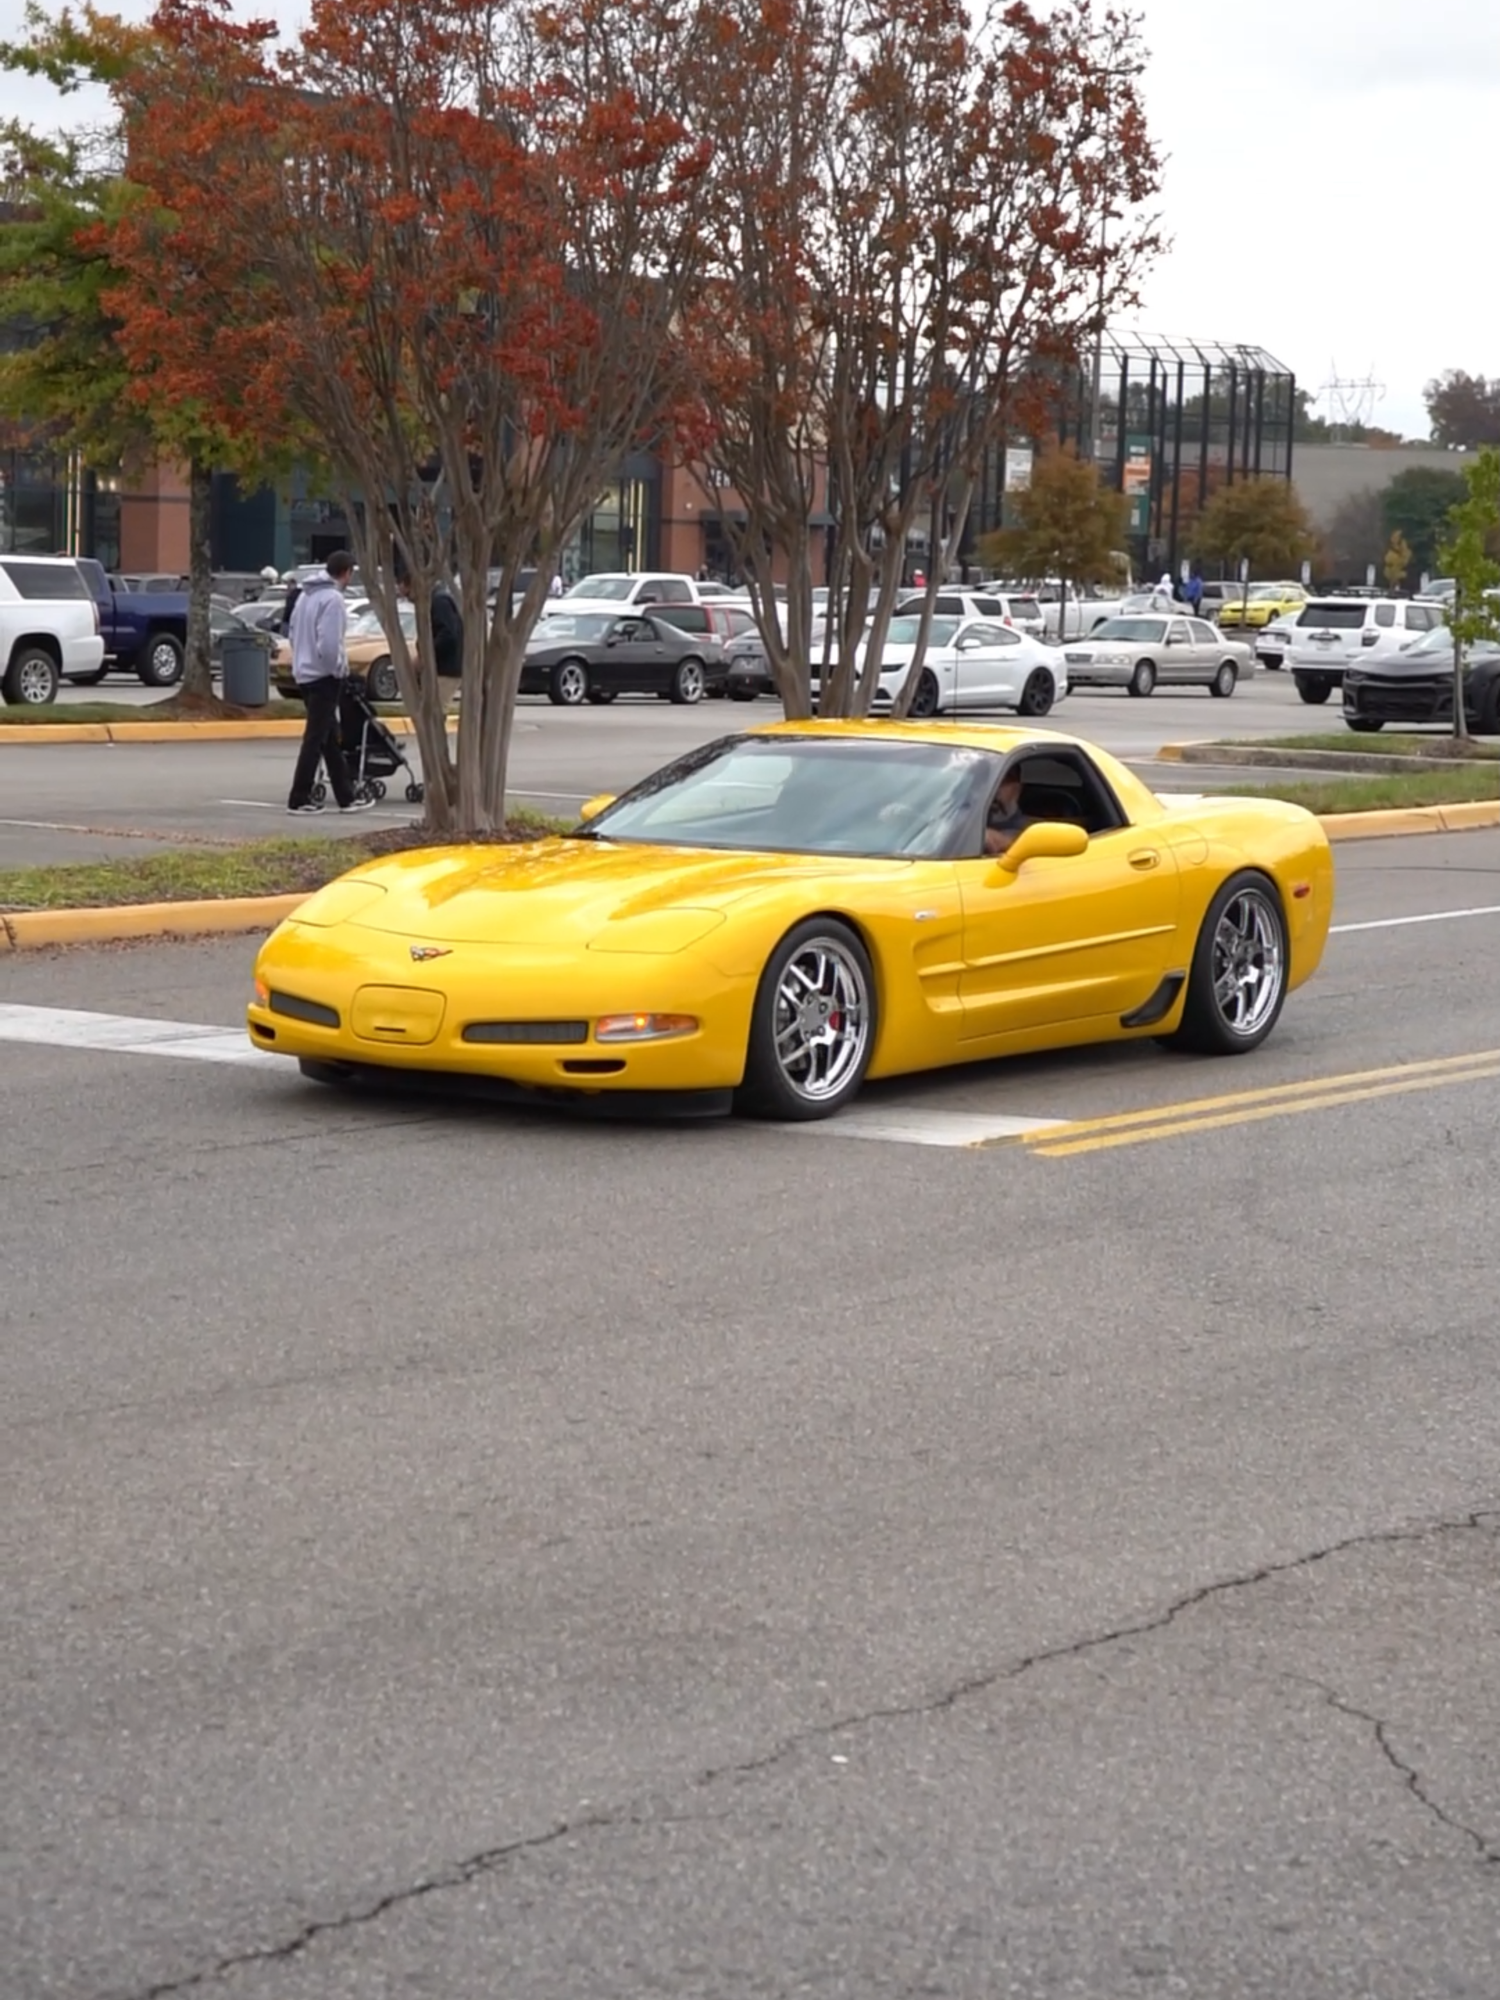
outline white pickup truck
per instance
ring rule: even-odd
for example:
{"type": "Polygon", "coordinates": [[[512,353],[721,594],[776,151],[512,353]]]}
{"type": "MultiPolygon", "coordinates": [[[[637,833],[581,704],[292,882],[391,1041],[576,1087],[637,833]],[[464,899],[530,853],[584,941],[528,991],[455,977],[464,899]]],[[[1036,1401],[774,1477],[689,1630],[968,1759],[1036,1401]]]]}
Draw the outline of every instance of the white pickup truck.
{"type": "Polygon", "coordinates": [[[94,676],[103,665],[104,646],[98,609],[86,580],[73,559],[0,552],[0,696],[11,705],[41,705],[53,702],[62,676],[94,676]]]}
{"type": "Polygon", "coordinates": [[[697,580],[683,573],[605,572],[586,575],[551,603],[553,608],[566,607],[568,612],[625,612],[644,610],[656,604],[669,605],[697,604],[724,593],[711,588],[706,597],[697,580]]]}

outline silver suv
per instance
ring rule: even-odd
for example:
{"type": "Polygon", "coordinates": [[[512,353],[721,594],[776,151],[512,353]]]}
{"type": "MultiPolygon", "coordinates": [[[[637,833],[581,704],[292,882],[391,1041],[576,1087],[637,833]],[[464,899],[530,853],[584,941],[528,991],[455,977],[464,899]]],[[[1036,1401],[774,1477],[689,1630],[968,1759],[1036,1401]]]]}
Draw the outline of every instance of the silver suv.
{"type": "Polygon", "coordinates": [[[1381,658],[1397,652],[1442,622],[1443,608],[1440,603],[1419,599],[1336,597],[1311,600],[1289,623],[1286,663],[1290,666],[1297,691],[1304,702],[1317,705],[1325,702],[1342,685],[1345,668],[1356,659],[1381,658]]]}

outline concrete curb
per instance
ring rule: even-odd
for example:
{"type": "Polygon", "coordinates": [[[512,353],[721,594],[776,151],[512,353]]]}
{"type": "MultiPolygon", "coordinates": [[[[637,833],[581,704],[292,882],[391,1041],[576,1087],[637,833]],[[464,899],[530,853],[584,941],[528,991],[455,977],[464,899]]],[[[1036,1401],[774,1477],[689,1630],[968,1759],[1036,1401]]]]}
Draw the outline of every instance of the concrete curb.
{"type": "Polygon", "coordinates": [[[272,897],[200,900],[91,908],[0,913],[0,954],[67,945],[110,943],[149,937],[163,940],[243,933],[272,928],[304,902],[312,891],[272,897]]]}
{"type": "MultiPolygon", "coordinates": [[[[304,724],[291,718],[261,721],[150,723],[104,723],[13,725],[0,724],[0,748],[92,743],[111,744],[179,742],[185,740],[226,742],[301,738],[304,724]]],[[[411,737],[415,728],[409,717],[383,717],[386,727],[396,736],[411,737]]],[[[449,734],[457,728],[457,717],[448,717],[449,734]]]]}
{"type": "MultiPolygon", "coordinates": [[[[172,939],[248,933],[273,928],[306,900],[310,892],[272,897],[186,901],[70,910],[0,913],[0,954],[67,945],[98,944],[144,938],[172,939]]],[[[1500,803],[1468,802],[1445,806],[1323,816],[1322,822],[1332,842],[1500,827],[1500,803]]]]}

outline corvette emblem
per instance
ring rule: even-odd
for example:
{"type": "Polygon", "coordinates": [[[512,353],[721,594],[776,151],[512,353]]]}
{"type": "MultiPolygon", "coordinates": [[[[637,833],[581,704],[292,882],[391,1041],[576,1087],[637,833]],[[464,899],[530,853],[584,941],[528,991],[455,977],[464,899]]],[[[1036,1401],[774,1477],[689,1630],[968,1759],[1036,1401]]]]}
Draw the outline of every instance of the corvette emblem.
{"type": "Polygon", "coordinates": [[[409,947],[411,957],[414,961],[423,962],[451,954],[450,948],[414,945],[409,947]]]}

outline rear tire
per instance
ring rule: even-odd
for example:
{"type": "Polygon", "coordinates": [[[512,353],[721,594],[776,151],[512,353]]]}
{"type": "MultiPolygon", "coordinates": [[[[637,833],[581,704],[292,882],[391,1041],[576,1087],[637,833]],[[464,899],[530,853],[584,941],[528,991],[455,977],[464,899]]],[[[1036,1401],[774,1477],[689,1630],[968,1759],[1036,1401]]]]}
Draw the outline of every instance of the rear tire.
{"type": "Polygon", "coordinates": [[[579,706],[587,699],[590,685],[589,669],[586,662],[579,659],[568,659],[553,665],[549,677],[548,696],[553,705],[579,706]]]}
{"type": "Polygon", "coordinates": [[[1141,698],[1149,697],[1153,693],[1157,678],[1155,666],[1150,660],[1142,660],[1136,663],[1128,684],[1128,692],[1132,697],[1141,698]]]}
{"type": "Polygon", "coordinates": [[[615,689],[590,686],[586,699],[593,705],[608,705],[616,699],[617,693],[615,689]]]}
{"type": "Polygon", "coordinates": [[[1304,703],[1311,705],[1322,705],[1328,701],[1333,690],[1330,683],[1312,679],[1308,676],[1294,673],[1294,682],[1298,695],[1304,703]]]}
{"type": "Polygon", "coordinates": [[[1223,885],[1209,905],[1195,947],[1180,1027],[1167,1040],[1174,1047],[1205,1054],[1242,1054],[1259,1046],[1273,1030],[1286,995],[1288,971],[1287,930],[1279,895],[1271,880],[1257,871],[1240,871],[1223,885]]]}
{"type": "Polygon", "coordinates": [[[1479,704],[1475,723],[1476,733],[1483,735],[1500,735],[1500,676],[1497,676],[1486,691],[1479,704]]]}
{"type": "Polygon", "coordinates": [[[1054,704],[1056,692],[1054,677],[1046,668],[1036,668],[1028,678],[1017,706],[1018,715],[1033,718],[1044,717],[1049,714],[1054,704]]]}
{"type": "Polygon", "coordinates": [[[148,687],[167,687],[176,685],[183,675],[185,654],[183,644],[172,633],[159,631],[149,634],[138,661],[137,672],[139,680],[148,687]]]}
{"type": "Polygon", "coordinates": [[[1384,719],[1345,716],[1347,728],[1357,733],[1377,733],[1385,726],[1384,719]]]}
{"type": "Polygon", "coordinates": [[[371,701],[378,704],[389,704],[399,700],[399,686],[393,660],[388,657],[381,657],[372,662],[365,676],[366,694],[371,701]]]}
{"type": "Polygon", "coordinates": [[[763,971],[753,1010],[743,1085],[736,1095],[736,1109],[747,1115],[801,1123],[831,1116],[857,1094],[873,1053],[877,1024],[874,976],[868,955],[857,935],[839,919],[815,917],[792,928],[774,949],[763,971]]]}
{"type": "Polygon", "coordinates": [[[1210,694],[1217,698],[1228,698],[1234,694],[1238,677],[1237,665],[1231,661],[1224,661],[1218,668],[1210,685],[1210,694]]]}
{"type": "Polygon", "coordinates": [[[22,645],[15,650],[0,684],[0,693],[7,704],[31,706],[47,705],[55,701],[60,679],[57,663],[46,649],[39,645],[22,645]]]}
{"type": "Polygon", "coordinates": [[[695,705],[703,699],[706,689],[706,679],[703,663],[695,657],[689,657],[679,661],[674,671],[669,692],[669,700],[675,705],[695,705]]]}

